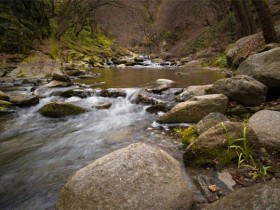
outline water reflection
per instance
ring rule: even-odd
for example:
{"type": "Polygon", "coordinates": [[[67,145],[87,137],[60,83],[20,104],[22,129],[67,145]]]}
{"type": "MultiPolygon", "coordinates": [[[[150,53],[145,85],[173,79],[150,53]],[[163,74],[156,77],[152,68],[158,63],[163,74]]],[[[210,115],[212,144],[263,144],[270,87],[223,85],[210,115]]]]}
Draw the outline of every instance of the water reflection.
{"type": "Polygon", "coordinates": [[[160,78],[169,79],[175,81],[175,84],[172,85],[172,87],[184,88],[193,85],[204,85],[213,83],[215,81],[224,77],[224,74],[219,71],[208,70],[202,69],[178,68],[165,68],[161,69],[157,68],[153,69],[145,68],[107,68],[101,69],[97,68],[92,71],[95,73],[100,73],[101,77],[90,79],[81,79],[76,81],[78,82],[88,84],[92,84],[96,83],[105,82],[101,87],[108,88],[112,87],[119,88],[142,87],[153,86],[156,80],[160,78]]]}

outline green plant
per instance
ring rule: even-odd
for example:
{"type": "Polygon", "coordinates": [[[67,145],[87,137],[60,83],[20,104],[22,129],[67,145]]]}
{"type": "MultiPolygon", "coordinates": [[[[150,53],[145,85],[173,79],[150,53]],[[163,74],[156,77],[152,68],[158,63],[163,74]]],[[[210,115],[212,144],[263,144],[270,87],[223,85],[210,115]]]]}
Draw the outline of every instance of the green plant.
{"type": "Polygon", "coordinates": [[[175,128],[174,130],[176,135],[180,136],[182,144],[183,144],[185,148],[186,147],[198,137],[198,135],[196,131],[196,127],[194,126],[192,126],[188,128],[183,130],[182,128],[175,128]]]}
{"type": "Polygon", "coordinates": [[[222,123],[223,128],[226,134],[226,138],[228,145],[229,150],[234,149],[238,156],[238,168],[248,168],[251,172],[249,173],[252,177],[254,179],[260,178],[265,181],[265,178],[267,174],[267,170],[271,167],[270,166],[258,165],[255,160],[253,156],[253,152],[248,143],[247,138],[247,127],[244,127],[243,132],[243,137],[241,138],[235,139],[231,137],[230,136],[224,124],[222,123]]]}
{"type": "Polygon", "coordinates": [[[255,160],[254,160],[252,151],[248,144],[247,139],[247,127],[244,127],[243,132],[243,137],[241,138],[235,139],[229,136],[229,134],[223,122],[222,124],[223,128],[226,134],[227,141],[229,149],[234,149],[236,152],[238,156],[238,168],[245,167],[252,168],[252,169],[256,168],[256,165],[255,160]]]}
{"type": "Polygon", "coordinates": [[[254,171],[251,173],[251,174],[254,180],[255,179],[260,178],[264,181],[265,181],[265,177],[267,176],[267,170],[271,167],[269,166],[263,166],[262,164],[262,166],[258,168],[254,171]]]}

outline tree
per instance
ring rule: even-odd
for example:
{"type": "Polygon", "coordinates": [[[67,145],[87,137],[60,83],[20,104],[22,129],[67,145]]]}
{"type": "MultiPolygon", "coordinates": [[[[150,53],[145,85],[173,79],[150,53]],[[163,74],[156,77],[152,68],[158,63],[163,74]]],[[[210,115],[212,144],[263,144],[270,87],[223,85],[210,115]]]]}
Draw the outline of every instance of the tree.
{"type": "Polygon", "coordinates": [[[256,26],[253,18],[253,14],[251,10],[250,4],[250,0],[232,0],[232,6],[234,14],[238,24],[237,25],[237,37],[242,37],[250,35],[254,33],[256,33],[256,26]]]}
{"type": "Polygon", "coordinates": [[[274,27],[274,24],[272,16],[267,0],[253,0],[253,2],[257,11],[259,18],[261,22],[263,34],[265,41],[265,43],[269,43],[278,42],[278,39],[277,34],[274,27]]]}

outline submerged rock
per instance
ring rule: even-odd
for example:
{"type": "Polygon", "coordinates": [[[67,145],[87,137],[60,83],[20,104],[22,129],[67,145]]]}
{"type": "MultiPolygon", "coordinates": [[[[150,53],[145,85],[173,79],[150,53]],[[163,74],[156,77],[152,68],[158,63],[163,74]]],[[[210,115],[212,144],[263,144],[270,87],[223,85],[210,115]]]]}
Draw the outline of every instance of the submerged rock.
{"type": "Polygon", "coordinates": [[[57,205],[57,210],[96,209],[190,209],[192,202],[192,194],[183,177],[179,162],[162,150],[142,143],[137,143],[111,153],[95,161],[89,165],[75,173],[68,181],[59,194],[57,205]]]}
{"type": "Polygon", "coordinates": [[[87,111],[83,108],[69,103],[61,102],[52,102],[43,106],[38,112],[44,116],[54,118],[64,117],[73,115],[77,115],[85,112],[87,111]]]}
{"type": "Polygon", "coordinates": [[[265,85],[250,77],[245,75],[241,75],[233,77],[224,79],[223,79],[216,81],[213,85],[208,91],[209,93],[222,94],[226,95],[227,96],[231,99],[237,101],[242,104],[252,106],[258,105],[265,101],[266,98],[267,88],[265,85]]]}
{"type": "Polygon", "coordinates": [[[212,112],[216,112],[225,113],[226,108],[228,103],[228,99],[225,95],[221,94],[215,94],[213,95],[209,95],[193,97],[193,98],[185,102],[179,103],[168,112],[159,118],[158,122],[161,123],[180,123],[184,122],[189,123],[195,123],[199,122],[199,121],[210,113],[212,112]]]}
{"type": "Polygon", "coordinates": [[[19,95],[17,96],[12,96],[10,97],[10,101],[13,105],[17,106],[21,106],[22,107],[35,105],[39,103],[39,98],[38,96],[30,95],[19,95]]]}
{"type": "Polygon", "coordinates": [[[99,103],[94,105],[93,106],[93,107],[99,110],[104,109],[110,109],[110,108],[112,105],[112,103],[99,103]]]}
{"type": "MultiPolygon", "coordinates": [[[[243,123],[225,121],[214,126],[209,129],[200,135],[187,149],[184,155],[184,160],[187,165],[202,165],[212,164],[216,165],[221,166],[228,164],[232,159],[237,158],[237,154],[234,149],[230,150],[229,147],[230,143],[228,138],[235,139],[243,138],[244,128],[243,123]]],[[[248,127],[247,129],[246,136],[247,142],[250,147],[252,147],[257,144],[257,138],[253,130],[248,127]]],[[[235,143],[238,144],[243,145],[243,141],[239,141],[235,143]]]]}
{"type": "Polygon", "coordinates": [[[0,100],[6,101],[10,101],[10,99],[9,95],[8,95],[5,93],[1,91],[0,92],[0,100]]]}
{"type": "Polygon", "coordinates": [[[278,179],[267,182],[260,183],[253,186],[240,189],[234,192],[207,206],[204,210],[224,210],[225,208],[229,210],[237,210],[235,209],[244,210],[257,210],[268,209],[275,210],[279,209],[280,191],[280,183],[278,179]]]}
{"type": "Polygon", "coordinates": [[[255,132],[257,136],[260,143],[270,146],[272,146],[279,150],[280,150],[280,131],[279,127],[280,119],[280,112],[277,111],[263,110],[254,114],[249,120],[249,124],[255,132]]]}
{"type": "Polygon", "coordinates": [[[270,89],[279,89],[280,87],[280,47],[274,49],[254,55],[250,57],[240,65],[237,71],[237,74],[244,75],[248,75],[259,81],[264,84],[270,89]]]}

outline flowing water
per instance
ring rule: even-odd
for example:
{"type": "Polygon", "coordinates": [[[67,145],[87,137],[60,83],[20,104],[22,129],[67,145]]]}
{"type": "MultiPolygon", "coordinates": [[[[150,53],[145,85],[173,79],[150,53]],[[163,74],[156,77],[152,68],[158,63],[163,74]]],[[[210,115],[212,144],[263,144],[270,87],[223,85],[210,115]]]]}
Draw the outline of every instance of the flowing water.
{"type": "MultiPolygon", "coordinates": [[[[185,87],[189,85],[208,84],[222,77],[221,73],[208,71],[204,75],[198,71],[187,71],[180,69],[121,69],[117,70],[109,69],[97,70],[103,75],[96,79],[79,81],[90,85],[96,82],[105,81],[105,87],[124,87],[128,94],[126,98],[105,98],[93,96],[74,102],[90,111],[78,116],[59,119],[50,119],[41,116],[37,110],[50,101],[65,100],[53,93],[59,89],[51,89],[46,93],[46,97],[40,100],[39,104],[30,108],[20,108],[17,113],[0,116],[0,209],[25,209],[29,210],[46,209],[54,209],[59,189],[64,185],[68,177],[81,168],[100,157],[113,151],[135,142],[143,142],[161,147],[174,157],[180,160],[181,156],[180,143],[171,136],[167,135],[164,130],[155,129],[150,126],[157,117],[144,111],[146,106],[134,104],[131,101],[141,87],[151,86],[155,80],[160,78],[171,79],[175,81],[174,87],[185,87]],[[91,107],[98,102],[112,102],[112,107],[108,110],[97,110],[91,107]]],[[[21,93],[28,92],[29,88],[19,90],[21,93]]],[[[18,90],[13,90],[8,94],[16,94],[18,90]]]]}

